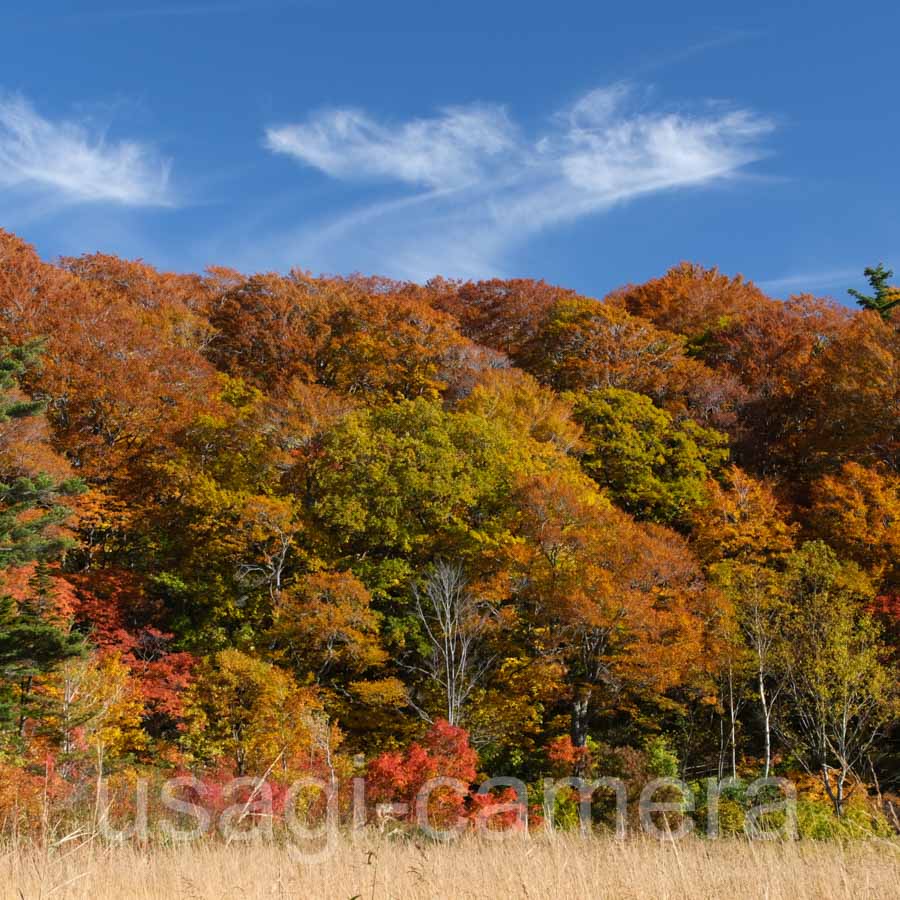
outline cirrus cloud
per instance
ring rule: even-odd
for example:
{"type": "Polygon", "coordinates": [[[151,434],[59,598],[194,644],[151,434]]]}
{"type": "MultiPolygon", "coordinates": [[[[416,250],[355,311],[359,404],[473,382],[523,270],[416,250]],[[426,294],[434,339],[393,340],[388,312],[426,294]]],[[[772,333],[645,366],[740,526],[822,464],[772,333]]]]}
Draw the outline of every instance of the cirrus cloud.
{"type": "Polygon", "coordinates": [[[170,206],[174,201],[170,186],[170,163],[157,155],[151,147],[136,141],[110,141],[101,133],[93,133],[86,123],[72,120],[52,121],[42,116],[20,95],[0,95],[0,190],[17,191],[49,197],[60,204],[109,203],[127,206],[170,206]]]}
{"type": "Polygon", "coordinates": [[[490,165],[516,150],[515,130],[501,107],[477,106],[447,109],[439,117],[414,120],[394,126],[380,124],[362,111],[351,109],[330,110],[310,118],[306,123],[267,129],[266,144],[269,149],[292,156],[334,177],[357,180],[371,177],[393,179],[434,188],[459,188],[483,178],[490,165]]]}
{"type": "Polygon", "coordinates": [[[748,110],[709,103],[694,111],[648,108],[647,95],[631,84],[621,83],[593,90],[550,117],[541,133],[527,137],[502,106],[481,104],[445,109],[435,116],[396,123],[382,122],[357,109],[332,109],[313,114],[301,123],[268,128],[265,146],[340,181],[391,181],[417,189],[352,210],[289,235],[271,235],[266,253],[279,252],[285,265],[302,261],[337,270],[346,267],[342,248],[352,246],[354,265],[419,280],[439,272],[468,278],[503,274],[504,259],[517,246],[544,229],[608,211],[616,205],[659,192],[705,186],[738,176],[742,169],[765,155],[763,140],[773,129],[773,122],[748,110]]]}

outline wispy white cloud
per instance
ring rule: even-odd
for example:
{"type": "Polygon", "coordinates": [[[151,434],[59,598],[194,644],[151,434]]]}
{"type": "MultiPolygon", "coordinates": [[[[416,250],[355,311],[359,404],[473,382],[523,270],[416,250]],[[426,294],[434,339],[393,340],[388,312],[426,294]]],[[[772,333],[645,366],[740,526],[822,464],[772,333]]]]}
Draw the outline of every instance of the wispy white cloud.
{"type": "Polygon", "coordinates": [[[483,180],[493,163],[516,151],[516,132],[502,108],[493,105],[446,109],[439,117],[414,120],[394,126],[380,124],[361,111],[350,109],[331,110],[312,117],[304,124],[269,128],[266,133],[266,145],[273,151],[290,155],[334,177],[349,179],[385,178],[433,188],[458,188],[483,180]]]}
{"type": "Polygon", "coordinates": [[[398,123],[382,122],[352,108],[320,112],[300,124],[269,128],[265,145],[342,181],[390,180],[423,189],[417,193],[355,209],[284,240],[281,262],[340,269],[341,246],[352,246],[356,263],[402,277],[422,279],[438,272],[466,277],[501,273],[507,253],[540,230],[609,210],[614,205],[660,191],[702,186],[731,178],[764,154],[763,139],[774,128],[772,122],[747,110],[710,105],[694,112],[648,109],[648,98],[630,84],[617,84],[590,92],[551,117],[544,133],[527,139],[502,106],[478,105],[448,109],[434,117],[398,123]]]}
{"type": "Polygon", "coordinates": [[[845,267],[838,269],[821,269],[787,274],[779,277],[758,282],[758,286],[768,293],[775,295],[834,290],[843,296],[846,288],[861,280],[862,267],[858,268],[845,267]]]}
{"type": "Polygon", "coordinates": [[[135,141],[109,141],[104,134],[90,128],[88,123],[76,121],[52,121],[42,116],[21,96],[0,94],[0,190],[24,192],[61,206],[79,203],[111,203],[129,206],[166,206],[175,202],[170,186],[170,163],[157,155],[151,147],[135,141]]]}

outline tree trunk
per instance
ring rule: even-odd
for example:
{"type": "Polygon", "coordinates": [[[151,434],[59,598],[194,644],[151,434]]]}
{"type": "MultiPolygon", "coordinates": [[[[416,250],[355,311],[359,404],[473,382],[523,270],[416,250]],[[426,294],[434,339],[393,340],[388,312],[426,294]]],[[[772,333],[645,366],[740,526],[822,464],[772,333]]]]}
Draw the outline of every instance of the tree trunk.
{"type": "Polygon", "coordinates": [[[731,761],[732,775],[733,779],[737,780],[736,765],[736,721],[737,711],[734,698],[733,679],[733,671],[729,664],[728,685],[729,683],[729,706],[730,728],[731,761]]]}
{"type": "Polygon", "coordinates": [[[723,780],[724,774],[726,747],[724,720],[723,716],[719,714],[719,746],[717,772],[717,779],[719,783],[723,780]]]}
{"type": "Polygon", "coordinates": [[[764,777],[769,778],[771,763],[771,708],[766,694],[764,674],[761,666],[758,673],[760,699],[763,715],[764,726],[765,760],[764,777]]]}
{"type": "Polygon", "coordinates": [[[18,733],[20,738],[24,738],[28,718],[27,711],[27,703],[30,696],[33,680],[32,676],[28,676],[20,685],[19,710],[18,733]]]}
{"type": "Polygon", "coordinates": [[[821,770],[823,784],[827,794],[833,805],[835,814],[838,818],[842,818],[843,808],[843,786],[844,780],[843,776],[839,776],[836,780],[836,786],[833,786],[829,777],[829,767],[823,763],[821,770]]]}
{"type": "Polygon", "coordinates": [[[586,744],[588,733],[589,708],[592,691],[591,685],[581,684],[576,686],[571,715],[571,737],[574,748],[583,748],[586,744]]]}

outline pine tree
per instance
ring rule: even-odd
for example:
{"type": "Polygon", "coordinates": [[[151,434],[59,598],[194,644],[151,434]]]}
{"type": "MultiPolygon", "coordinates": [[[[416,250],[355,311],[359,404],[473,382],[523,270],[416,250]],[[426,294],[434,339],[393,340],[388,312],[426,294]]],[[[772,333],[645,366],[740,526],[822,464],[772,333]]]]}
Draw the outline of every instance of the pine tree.
{"type": "Polygon", "coordinates": [[[40,341],[32,341],[22,345],[6,345],[0,348],[0,417],[0,423],[37,414],[43,411],[44,404],[39,401],[18,399],[12,396],[12,391],[18,387],[21,376],[38,362],[42,346],[40,341]]]}
{"type": "MultiPolygon", "coordinates": [[[[30,475],[19,474],[11,479],[0,471],[0,569],[36,560],[58,558],[68,544],[64,539],[50,532],[51,527],[60,524],[70,515],[70,510],[59,502],[61,497],[74,495],[84,490],[83,482],[75,477],[58,482],[44,474],[30,475]]],[[[40,414],[45,406],[42,402],[17,398],[14,392],[23,374],[38,363],[41,346],[39,342],[31,342],[23,346],[0,346],[0,428],[11,420],[40,414]]]]}
{"type": "Polygon", "coordinates": [[[7,729],[14,727],[19,736],[23,736],[27,721],[40,715],[40,699],[33,694],[34,680],[52,671],[65,660],[85,654],[86,648],[83,636],[68,630],[64,621],[54,614],[51,591],[52,581],[45,565],[40,564],[29,585],[29,595],[18,603],[9,595],[0,597],[0,724],[7,729]]]}
{"type": "Polygon", "coordinates": [[[873,296],[868,296],[855,289],[849,289],[848,293],[856,298],[858,305],[867,310],[877,312],[886,320],[890,318],[892,309],[900,303],[900,288],[889,285],[889,281],[893,276],[893,271],[884,268],[883,264],[879,263],[875,268],[869,267],[863,271],[873,291],[873,296]]]}
{"type": "MultiPolygon", "coordinates": [[[[84,488],[79,478],[58,482],[44,474],[0,478],[0,570],[37,561],[37,566],[24,598],[17,600],[10,596],[0,596],[0,727],[23,734],[28,720],[36,711],[37,701],[33,692],[35,679],[53,670],[60,662],[85,653],[84,639],[79,635],[71,633],[53,609],[51,575],[47,562],[61,557],[68,543],[66,538],[52,532],[52,527],[63,523],[71,511],[59,501],[61,497],[81,492],[84,488]]],[[[23,373],[37,361],[41,345],[33,343],[19,347],[0,347],[0,428],[10,420],[39,414],[44,407],[40,402],[16,398],[14,392],[23,373]]]]}

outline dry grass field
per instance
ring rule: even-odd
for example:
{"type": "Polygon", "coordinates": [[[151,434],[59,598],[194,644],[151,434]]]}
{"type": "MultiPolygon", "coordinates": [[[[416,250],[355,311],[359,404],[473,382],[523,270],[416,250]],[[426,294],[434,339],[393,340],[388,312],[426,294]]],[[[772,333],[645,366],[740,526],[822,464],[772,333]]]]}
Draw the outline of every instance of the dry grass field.
{"type": "Polygon", "coordinates": [[[435,898],[647,898],[671,900],[678,898],[765,898],[769,900],[896,900],[900,895],[900,843],[884,840],[845,844],[804,842],[785,844],[728,840],[713,842],[686,840],[678,844],[570,836],[517,837],[498,842],[471,839],[444,846],[392,840],[369,834],[341,842],[323,863],[298,862],[284,847],[213,843],[167,849],[111,848],[90,842],[51,850],[6,850],[0,859],[0,896],[28,900],[81,897],[85,900],[171,900],[175,898],[298,898],[302,900],[431,900],[435,898]]]}

